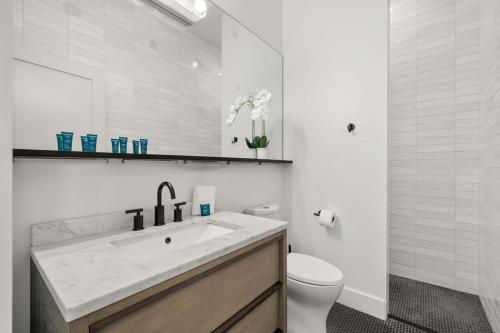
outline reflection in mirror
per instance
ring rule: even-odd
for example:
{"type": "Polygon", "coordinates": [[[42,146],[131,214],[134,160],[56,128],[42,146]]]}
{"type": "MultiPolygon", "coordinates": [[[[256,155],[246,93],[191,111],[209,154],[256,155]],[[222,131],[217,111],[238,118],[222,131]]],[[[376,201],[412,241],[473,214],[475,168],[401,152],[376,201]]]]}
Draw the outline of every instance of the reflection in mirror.
{"type": "Polygon", "coordinates": [[[15,114],[15,148],[58,150],[56,134],[63,132],[73,132],[72,151],[82,151],[81,135],[98,134],[97,151],[112,152],[112,139],[128,138],[127,153],[133,153],[133,140],[148,139],[148,153],[208,156],[243,157],[256,157],[258,147],[260,156],[282,160],[283,141],[282,106],[282,55],[210,1],[198,0],[108,0],[104,2],[75,0],[70,2],[28,1],[14,12],[15,37],[14,86],[15,114]]]}

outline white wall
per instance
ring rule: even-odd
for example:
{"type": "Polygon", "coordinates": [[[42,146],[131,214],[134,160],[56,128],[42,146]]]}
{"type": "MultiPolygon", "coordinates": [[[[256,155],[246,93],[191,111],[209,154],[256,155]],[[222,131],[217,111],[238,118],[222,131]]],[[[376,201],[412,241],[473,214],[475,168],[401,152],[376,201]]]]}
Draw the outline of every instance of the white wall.
{"type": "MultiPolygon", "coordinates": [[[[212,164],[180,165],[173,163],[138,163],[128,162],[124,165],[117,163],[106,164],[102,162],[26,161],[17,161],[14,167],[14,256],[14,332],[19,333],[29,332],[29,261],[30,227],[34,223],[63,218],[83,216],[132,208],[151,206],[155,204],[155,189],[162,180],[169,180],[174,184],[180,200],[189,198],[193,185],[200,184],[213,184],[217,186],[217,199],[218,209],[241,211],[245,207],[265,202],[276,202],[286,206],[282,199],[283,177],[283,166],[263,165],[216,165],[212,164]]],[[[281,42],[281,10],[269,12],[264,11],[268,20],[265,25],[261,25],[262,16],[258,10],[251,15],[245,10],[237,11],[241,8],[251,7],[258,9],[253,0],[241,0],[240,4],[235,6],[232,1],[228,1],[226,10],[238,19],[259,28],[254,31],[275,37],[277,41],[281,42]],[[244,14],[243,18],[238,16],[244,14]]],[[[259,1],[261,6],[281,8],[281,0],[259,1]]],[[[11,22],[10,17],[1,22],[11,22]]],[[[2,246],[8,246],[8,242],[2,242],[2,246]]],[[[9,234],[2,229],[2,235],[9,234]]],[[[11,252],[4,250],[1,255],[11,252]]]]}
{"type": "Polygon", "coordinates": [[[285,158],[292,158],[296,161],[289,173],[293,189],[292,202],[291,242],[294,250],[317,256],[339,267],[344,274],[345,288],[340,302],[381,318],[386,317],[387,281],[387,175],[387,19],[388,10],[386,1],[360,0],[317,0],[313,1],[287,0],[284,4],[285,109],[285,158]],[[322,208],[331,208],[337,211],[339,219],[336,229],[329,231],[318,225],[313,213],[322,208]],[[350,121],[357,125],[356,135],[349,134],[346,128],[350,121]]]}
{"type": "Polygon", "coordinates": [[[11,24],[12,0],[5,0],[0,2],[0,43],[2,46],[0,49],[0,211],[2,215],[2,220],[0,236],[0,332],[12,332],[12,133],[11,90],[11,24]]]}
{"type": "Polygon", "coordinates": [[[283,0],[211,0],[216,4],[225,10],[272,46],[281,51],[283,37],[282,32],[283,14],[283,0]]]}

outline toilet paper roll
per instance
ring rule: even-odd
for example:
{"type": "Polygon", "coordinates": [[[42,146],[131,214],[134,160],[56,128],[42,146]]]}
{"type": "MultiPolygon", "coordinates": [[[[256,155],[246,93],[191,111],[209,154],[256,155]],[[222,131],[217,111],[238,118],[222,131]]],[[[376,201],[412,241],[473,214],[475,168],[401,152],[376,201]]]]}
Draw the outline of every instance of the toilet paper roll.
{"type": "Polygon", "coordinates": [[[334,212],[330,210],[328,210],[322,209],[319,216],[318,220],[319,224],[328,228],[333,228],[335,224],[336,216],[334,212]]]}

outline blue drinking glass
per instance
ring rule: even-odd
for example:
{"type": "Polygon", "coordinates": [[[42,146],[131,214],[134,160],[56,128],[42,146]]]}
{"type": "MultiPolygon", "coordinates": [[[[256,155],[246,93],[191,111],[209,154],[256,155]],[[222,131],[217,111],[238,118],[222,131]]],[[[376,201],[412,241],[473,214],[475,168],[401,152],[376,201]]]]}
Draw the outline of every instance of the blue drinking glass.
{"type": "Polygon", "coordinates": [[[92,134],[87,134],[88,142],[88,151],[91,152],[96,152],[97,142],[98,135],[92,134]]]}
{"type": "Polygon", "coordinates": [[[140,142],[138,140],[134,140],[132,141],[133,145],[133,154],[139,154],[139,146],[140,142]]]}
{"type": "Polygon", "coordinates": [[[64,151],[72,151],[73,135],[75,134],[71,132],[62,132],[63,142],[63,147],[64,151]]]}
{"type": "Polygon", "coordinates": [[[115,153],[119,153],[120,140],[118,139],[111,139],[112,148],[112,152],[115,153]]]}
{"type": "Polygon", "coordinates": [[[91,151],[89,149],[89,140],[87,136],[81,136],[82,152],[87,152],[91,151]]]}
{"type": "Polygon", "coordinates": [[[121,137],[119,138],[120,146],[120,153],[125,154],[127,153],[127,148],[128,138],[126,137],[121,137]]]}
{"type": "Polygon", "coordinates": [[[147,154],[148,144],[148,139],[140,139],[140,142],[141,154],[145,155],[147,154]]]}
{"type": "Polygon", "coordinates": [[[64,147],[63,138],[62,134],[56,134],[57,140],[58,151],[64,151],[64,147]]]}

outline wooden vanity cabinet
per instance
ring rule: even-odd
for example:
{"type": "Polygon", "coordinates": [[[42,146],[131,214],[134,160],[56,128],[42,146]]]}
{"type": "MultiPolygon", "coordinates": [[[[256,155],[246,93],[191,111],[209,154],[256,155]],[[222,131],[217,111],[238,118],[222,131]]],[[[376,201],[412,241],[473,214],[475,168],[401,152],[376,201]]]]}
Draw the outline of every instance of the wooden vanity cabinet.
{"type": "Polygon", "coordinates": [[[148,333],[152,332],[179,333],[220,333],[224,332],[239,333],[261,333],[286,332],[286,230],[238,250],[99,310],[69,323],[65,322],[34,265],[32,265],[32,332],[99,333],[132,332],[148,333]]]}

